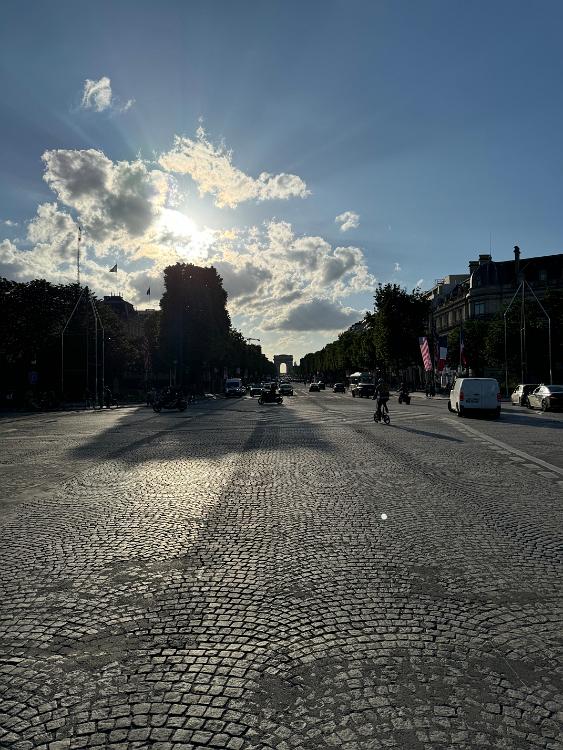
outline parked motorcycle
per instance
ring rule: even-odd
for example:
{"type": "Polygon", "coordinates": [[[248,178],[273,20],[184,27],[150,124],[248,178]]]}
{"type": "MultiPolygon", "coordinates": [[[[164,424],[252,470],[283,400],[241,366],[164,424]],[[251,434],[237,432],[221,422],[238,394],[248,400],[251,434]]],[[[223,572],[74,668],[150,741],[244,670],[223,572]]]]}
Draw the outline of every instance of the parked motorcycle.
{"type": "Polygon", "coordinates": [[[398,402],[399,404],[404,403],[408,405],[410,405],[411,400],[411,396],[407,390],[403,389],[403,390],[399,391],[398,398],[398,402]]]}
{"type": "Polygon", "coordinates": [[[158,413],[163,409],[177,409],[181,412],[185,411],[188,405],[186,399],[183,397],[174,397],[167,399],[160,399],[156,400],[153,404],[153,410],[158,413]]]}

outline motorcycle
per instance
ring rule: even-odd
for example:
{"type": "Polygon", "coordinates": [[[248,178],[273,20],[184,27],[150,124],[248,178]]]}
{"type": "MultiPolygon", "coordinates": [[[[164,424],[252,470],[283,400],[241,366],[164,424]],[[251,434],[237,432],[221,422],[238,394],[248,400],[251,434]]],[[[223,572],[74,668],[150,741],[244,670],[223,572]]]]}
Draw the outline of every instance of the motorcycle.
{"type": "Polygon", "coordinates": [[[398,395],[398,402],[399,404],[404,403],[408,405],[410,405],[411,400],[411,396],[409,395],[408,391],[404,390],[401,390],[398,395]]]}
{"type": "Polygon", "coordinates": [[[283,396],[276,392],[272,393],[271,391],[263,391],[258,399],[258,404],[262,405],[266,403],[274,403],[281,404],[283,401],[283,396]]]}
{"type": "Polygon", "coordinates": [[[158,413],[163,409],[177,409],[181,412],[186,411],[188,403],[184,397],[173,397],[168,399],[162,399],[156,400],[153,404],[153,410],[158,413]]]}

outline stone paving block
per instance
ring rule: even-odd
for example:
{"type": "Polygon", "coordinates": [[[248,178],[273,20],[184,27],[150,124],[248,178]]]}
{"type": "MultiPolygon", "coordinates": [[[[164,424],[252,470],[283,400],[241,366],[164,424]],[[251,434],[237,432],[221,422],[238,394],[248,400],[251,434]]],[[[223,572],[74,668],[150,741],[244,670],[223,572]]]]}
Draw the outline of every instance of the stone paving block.
{"type": "MultiPolygon", "coordinates": [[[[183,750],[202,747],[254,750],[412,748],[417,749],[555,747],[559,738],[560,707],[553,656],[558,646],[561,586],[557,555],[560,488],[552,479],[490,450],[489,442],[467,441],[443,411],[417,417],[416,430],[399,414],[392,429],[376,431],[371,419],[342,423],[351,408],[360,418],[369,405],[339,401],[332,416],[323,401],[303,393],[276,413],[259,411],[251,400],[215,407],[198,422],[176,418],[157,439],[145,411],[124,419],[117,430],[92,435],[89,446],[70,447],[64,436],[43,455],[62,456],[64,451],[81,467],[41,497],[13,507],[9,526],[0,520],[0,579],[11,616],[0,622],[0,639],[8,648],[8,661],[0,667],[0,679],[7,687],[0,708],[10,750],[54,750],[111,746],[112,750],[183,750]],[[80,463],[79,454],[86,448],[96,460],[80,463]],[[471,470],[459,464],[461,450],[471,470]]],[[[530,442],[542,439],[530,427],[530,442]]]]}

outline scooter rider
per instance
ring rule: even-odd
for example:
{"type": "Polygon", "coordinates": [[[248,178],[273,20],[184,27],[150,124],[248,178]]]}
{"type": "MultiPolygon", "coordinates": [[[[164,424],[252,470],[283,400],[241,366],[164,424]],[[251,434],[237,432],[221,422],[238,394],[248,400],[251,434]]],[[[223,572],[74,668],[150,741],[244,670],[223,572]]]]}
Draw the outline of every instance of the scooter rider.
{"type": "Polygon", "coordinates": [[[376,419],[381,422],[382,414],[382,406],[388,402],[389,398],[389,387],[385,381],[381,378],[377,381],[376,390],[373,399],[377,401],[376,419]]]}

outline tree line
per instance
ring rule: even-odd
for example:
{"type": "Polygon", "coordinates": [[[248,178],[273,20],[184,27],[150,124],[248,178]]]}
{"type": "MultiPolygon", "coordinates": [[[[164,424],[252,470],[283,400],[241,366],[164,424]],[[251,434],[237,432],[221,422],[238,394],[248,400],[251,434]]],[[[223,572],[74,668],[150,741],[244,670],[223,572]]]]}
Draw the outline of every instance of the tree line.
{"type": "MultiPolygon", "coordinates": [[[[391,283],[377,286],[374,296],[374,311],[367,313],[359,323],[339,335],[337,340],[330,343],[318,351],[310,353],[301,359],[300,372],[305,379],[321,376],[333,381],[342,380],[354,370],[378,372],[390,379],[407,379],[415,387],[424,378],[418,337],[427,336],[432,356],[437,342],[429,323],[431,316],[430,303],[418,289],[409,293],[398,285],[391,283]]],[[[521,351],[521,309],[513,307],[507,315],[507,361],[510,386],[520,382],[523,376],[531,382],[549,382],[548,336],[547,321],[536,302],[525,302],[526,337],[521,351]]],[[[469,370],[476,376],[494,372],[504,379],[505,346],[504,309],[488,319],[467,320],[463,324],[464,348],[469,370]]],[[[553,291],[548,293],[542,303],[551,318],[551,340],[554,383],[563,380],[563,293],[553,291]]],[[[460,326],[447,333],[448,347],[447,365],[455,372],[460,366],[460,326]]]]}
{"type": "Polygon", "coordinates": [[[225,375],[259,379],[272,376],[276,369],[257,345],[247,342],[241,332],[233,327],[226,307],[227,297],[221,278],[215,269],[179,263],[164,270],[165,291],[161,303],[161,310],[147,313],[142,317],[142,326],[133,333],[126,323],[106,304],[89,290],[74,284],[53,284],[43,279],[20,283],[0,277],[0,399],[3,406],[21,406],[46,402],[52,406],[63,401],[83,400],[87,393],[100,393],[104,382],[123,396],[140,397],[148,387],[167,385],[171,380],[178,386],[197,392],[220,389],[225,375]]]}

